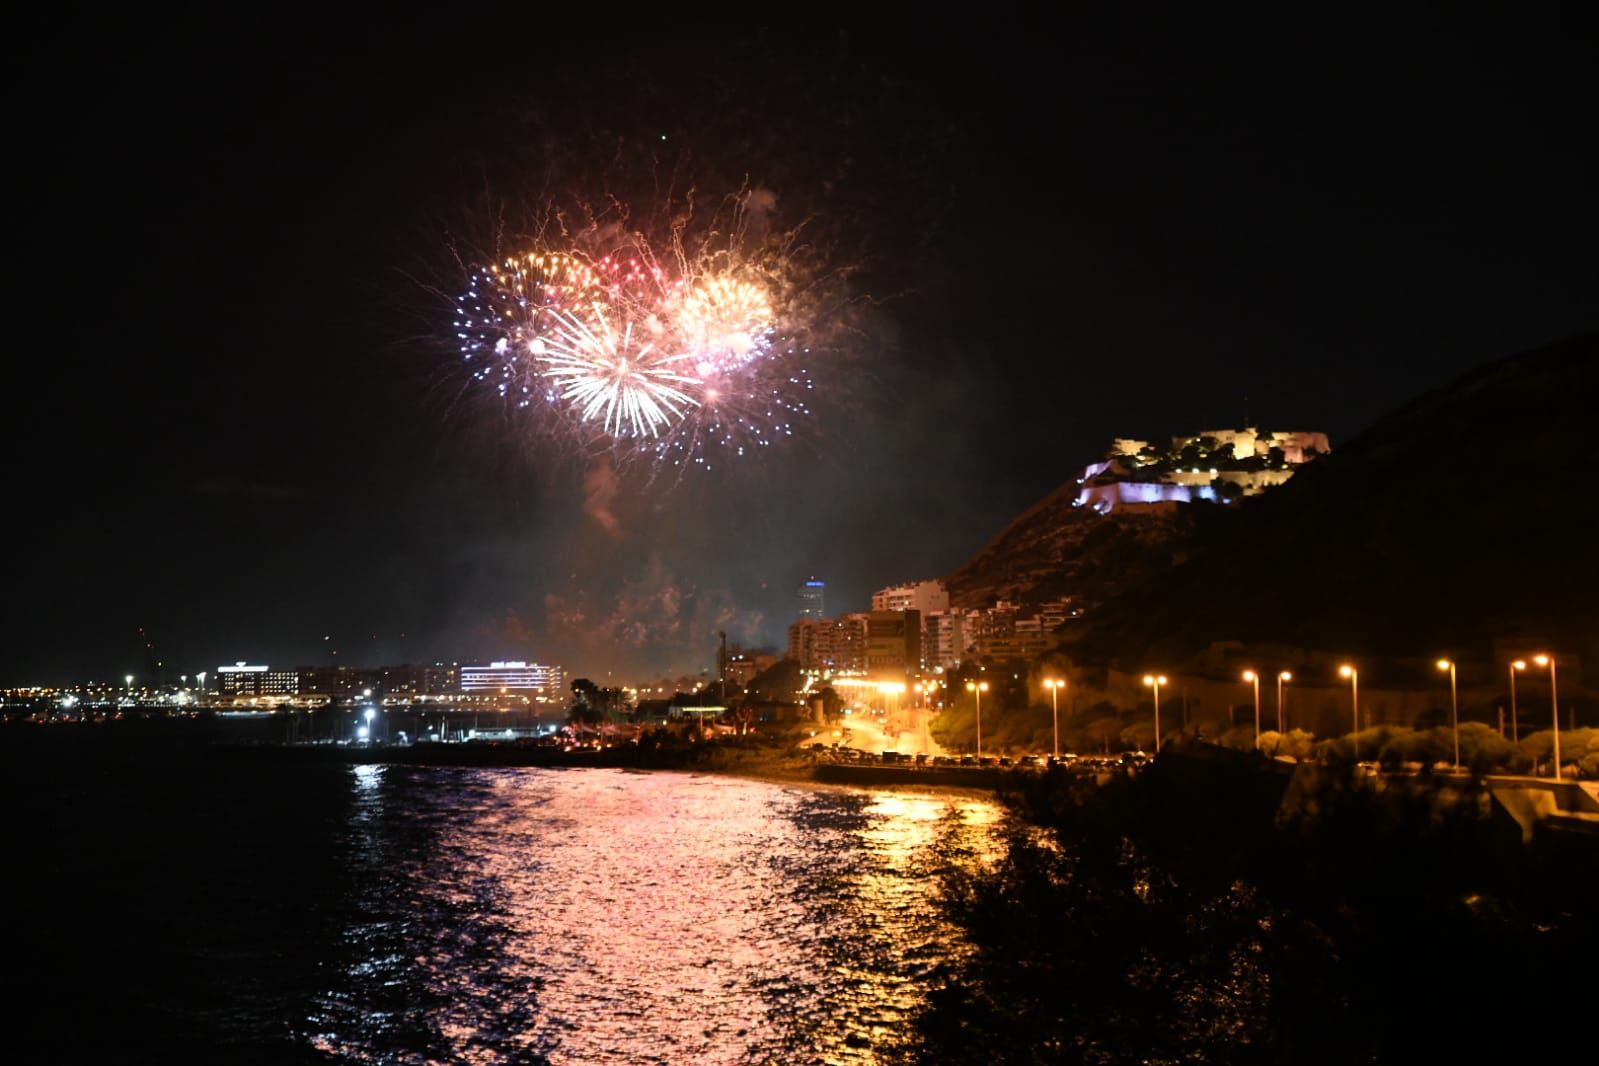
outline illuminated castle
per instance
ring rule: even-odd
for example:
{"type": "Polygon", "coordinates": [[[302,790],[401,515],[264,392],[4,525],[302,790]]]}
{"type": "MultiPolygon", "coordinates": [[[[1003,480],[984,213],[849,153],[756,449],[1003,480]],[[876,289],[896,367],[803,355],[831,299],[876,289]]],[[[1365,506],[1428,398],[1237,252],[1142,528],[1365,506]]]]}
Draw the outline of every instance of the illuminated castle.
{"type": "Polygon", "coordinates": [[[1173,437],[1168,447],[1141,440],[1116,439],[1104,460],[1087,466],[1078,481],[1080,490],[1073,506],[1090,507],[1102,515],[1123,507],[1167,507],[1201,500],[1225,503],[1242,496],[1257,494],[1288,480],[1300,466],[1330,452],[1326,434],[1310,432],[1263,432],[1254,428],[1205,431],[1197,435],[1173,437]]]}

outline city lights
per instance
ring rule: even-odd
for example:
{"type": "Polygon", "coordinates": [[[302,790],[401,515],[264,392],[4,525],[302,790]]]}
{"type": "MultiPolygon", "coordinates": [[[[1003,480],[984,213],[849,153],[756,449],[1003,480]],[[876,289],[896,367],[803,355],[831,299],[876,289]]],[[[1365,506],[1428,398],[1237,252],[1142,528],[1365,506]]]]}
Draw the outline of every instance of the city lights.
{"type": "Polygon", "coordinates": [[[1339,676],[1350,681],[1352,706],[1353,724],[1352,740],[1354,747],[1355,760],[1359,762],[1359,737],[1358,671],[1353,665],[1345,664],[1339,667],[1339,676]]]}
{"type": "Polygon", "coordinates": [[[1161,746],[1161,735],[1159,714],[1160,710],[1160,688],[1169,682],[1165,675],[1146,674],[1143,678],[1143,684],[1153,690],[1153,699],[1155,739],[1156,754],[1159,754],[1161,746]]]}
{"type": "Polygon", "coordinates": [[[1283,670],[1277,674],[1277,728],[1280,733],[1286,734],[1288,730],[1285,713],[1285,685],[1293,680],[1291,671],[1283,670]]]}
{"type": "Polygon", "coordinates": [[[1251,684],[1253,689],[1253,700],[1255,725],[1254,742],[1257,750],[1259,746],[1261,730],[1260,697],[1260,676],[1252,669],[1243,670],[1242,678],[1245,682],[1251,684]]]}
{"type": "Polygon", "coordinates": [[[1538,654],[1533,657],[1533,662],[1541,667],[1545,666],[1549,669],[1553,741],[1552,755],[1554,780],[1561,780],[1560,746],[1558,712],[1557,674],[1555,657],[1551,654],[1538,654]]]}
{"type": "Polygon", "coordinates": [[[1439,671],[1447,671],[1450,684],[1451,710],[1454,750],[1454,767],[1457,772],[1460,768],[1460,752],[1457,687],[1457,674],[1455,661],[1447,659],[1440,659],[1436,664],[1439,671]]]}
{"type": "Polygon", "coordinates": [[[1527,664],[1525,660],[1517,659],[1508,663],[1509,693],[1511,716],[1512,740],[1513,746],[1519,744],[1519,733],[1517,707],[1516,674],[1527,669],[1527,664]]]}
{"type": "Polygon", "coordinates": [[[1053,737],[1053,756],[1057,761],[1060,757],[1059,738],[1058,705],[1058,694],[1060,689],[1066,686],[1065,680],[1047,679],[1042,684],[1051,691],[1052,705],[1053,737]]]}
{"type": "Polygon", "coordinates": [[[989,683],[985,681],[980,682],[966,681],[966,690],[974,693],[976,698],[976,747],[977,757],[981,760],[982,754],[981,707],[981,694],[989,690],[989,683]]]}

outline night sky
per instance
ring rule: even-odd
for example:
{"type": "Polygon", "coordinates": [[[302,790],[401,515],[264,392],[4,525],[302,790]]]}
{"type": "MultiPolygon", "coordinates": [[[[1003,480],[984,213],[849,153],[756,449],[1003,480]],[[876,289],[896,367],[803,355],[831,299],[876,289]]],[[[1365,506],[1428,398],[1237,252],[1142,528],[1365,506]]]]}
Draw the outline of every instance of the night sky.
{"type": "Polygon", "coordinates": [[[8,77],[13,337],[5,363],[6,539],[0,685],[148,675],[142,625],[173,676],[234,660],[353,664],[510,656],[560,662],[579,673],[695,672],[712,662],[714,634],[780,644],[806,576],[827,579],[830,611],[864,608],[874,586],[946,573],[1118,436],[1159,436],[1251,421],[1346,439],[1393,406],[1482,362],[1598,325],[1594,38],[1554,21],[1356,25],[1089,24],[881,27],[742,23],[636,27],[599,10],[586,25],[449,13],[413,23],[294,17],[272,8],[276,21],[199,24],[54,17],[14,27],[8,77]],[[803,440],[705,475],[652,484],[539,452],[496,407],[467,392],[434,286],[452,270],[448,241],[557,183],[612,194],[644,157],[773,190],[786,217],[815,216],[861,296],[858,340],[832,365],[826,414],[803,440]],[[611,175],[601,144],[632,161],[611,175]]]}

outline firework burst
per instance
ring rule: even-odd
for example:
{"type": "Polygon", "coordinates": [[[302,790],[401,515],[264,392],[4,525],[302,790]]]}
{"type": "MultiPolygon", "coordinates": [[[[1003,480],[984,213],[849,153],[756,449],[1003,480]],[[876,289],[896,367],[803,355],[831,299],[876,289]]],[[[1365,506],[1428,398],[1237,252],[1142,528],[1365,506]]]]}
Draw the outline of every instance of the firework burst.
{"type": "Polygon", "coordinates": [[[697,283],[678,300],[673,317],[680,341],[692,358],[694,371],[701,379],[708,381],[741,368],[768,352],[772,331],[773,312],[769,296],[762,288],[752,283],[725,276],[713,276],[697,283]]]}
{"type": "Polygon", "coordinates": [[[578,417],[585,423],[599,422],[604,433],[614,439],[656,437],[698,402],[686,389],[700,385],[699,379],[681,374],[676,368],[691,357],[686,354],[672,354],[658,350],[659,336],[653,341],[631,321],[616,321],[611,312],[594,301],[585,314],[555,311],[556,328],[530,346],[537,371],[565,400],[573,402],[578,417]]]}
{"type": "Polygon", "coordinates": [[[655,469],[708,469],[717,458],[737,459],[794,436],[813,415],[813,358],[821,315],[816,276],[795,253],[792,235],[773,235],[763,216],[758,235],[747,222],[746,205],[754,201],[769,213],[774,198],[746,193],[728,199],[729,210],[696,226],[689,209],[650,229],[654,242],[626,218],[588,216],[587,224],[568,228],[564,217],[513,255],[467,271],[467,290],[456,299],[455,339],[473,380],[491,387],[539,439],[584,455],[604,454],[621,466],[637,461],[655,469]]]}

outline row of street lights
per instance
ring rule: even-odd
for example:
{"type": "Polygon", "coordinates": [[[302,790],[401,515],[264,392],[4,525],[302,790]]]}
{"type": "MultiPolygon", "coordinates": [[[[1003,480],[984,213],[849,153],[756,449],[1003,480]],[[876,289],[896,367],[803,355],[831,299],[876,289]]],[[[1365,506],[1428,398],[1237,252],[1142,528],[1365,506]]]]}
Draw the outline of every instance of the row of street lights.
{"type": "MultiPolygon", "coordinates": [[[[1538,666],[1548,668],[1550,673],[1553,738],[1554,777],[1560,780],[1560,765],[1556,663],[1553,655],[1539,654],[1531,659],[1538,666]]],[[[1449,674],[1455,770],[1460,768],[1457,668],[1453,660],[1439,659],[1436,668],[1449,674]]],[[[1337,672],[1351,684],[1354,742],[1357,761],[1359,754],[1359,671],[1353,664],[1342,664],[1337,672]]],[[[1141,681],[1152,690],[1153,698],[1156,754],[1160,752],[1161,736],[1159,716],[1161,688],[1169,682],[1164,674],[1146,674],[1141,681]]],[[[1053,728],[1053,754],[1058,761],[1059,755],[1058,692],[1067,686],[1067,681],[1047,677],[1042,683],[1051,693],[1053,728]]],[[[1252,685],[1255,723],[1255,741],[1258,748],[1261,732],[1260,673],[1247,668],[1241,675],[1243,681],[1252,685]]],[[[1510,697],[1512,721],[1512,743],[1519,743],[1516,701],[1515,674],[1527,668],[1527,661],[1518,659],[1509,664],[1510,697]]],[[[1277,724],[1280,731],[1285,729],[1285,685],[1293,680],[1293,674],[1287,670],[1277,672],[1277,724]]],[[[965,688],[976,696],[977,756],[982,755],[981,712],[981,694],[989,689],[988,682],[967,681],[965,688]]]]}
{"type": "MultiPolygon", "coordinates": [[[[1557,671],[1554,655],[1541,653],[1532,657],[1534,663],[1549,670],[1550,682],[1553,746],[1553,776],[1557,780],[1561,779],[1558,714],[1557,671]]],[[[1453,765],[1457,771],[1461,766],[1459,733],[1457,663],[1449,659],[1439,659],[1436,664],[1438,670],[1449,674],[1454,757],[1453,765]]],[[[1339,667],[1339,676],[1350,681],[1354,724],[1355,752],[1358,761],[1359,706],[1358,701],[1358,671],[1353,665],[1345,664],[1339,667]]],[[[1512,743],[1519,743],[1515,682],[1517,672],[1527,670],[1527,661],[1518,659],[1511,662],[1508,669],[1512,718],[1512,743]]],[[[1259,736],[1259,700],[1258,677],[1252,670],[1245,670],[1243,680],[1255,682],[1256,722],[1257,744],[1259,736]]],[[[1281,682],[1291,678],[1285,670],[1279,677],[1279,715],[1281,715],[1281,682]]]]}
{"type": "MultiPolygon", "coordinates": [[[[1258,748],[1261,729],[1260,675],[1252,669],[1246,669],[1242,675],[1242,680],[1253,685],[1253,697],[1255,724],[1255,740],[1258,748]]],[[[1291,671],[1283,670],[1276,675],[1277,691],[1276,704],[1277,724],[1279,732],[1285,732],[1284,685],[1294,679],[1291,671]]]]}

